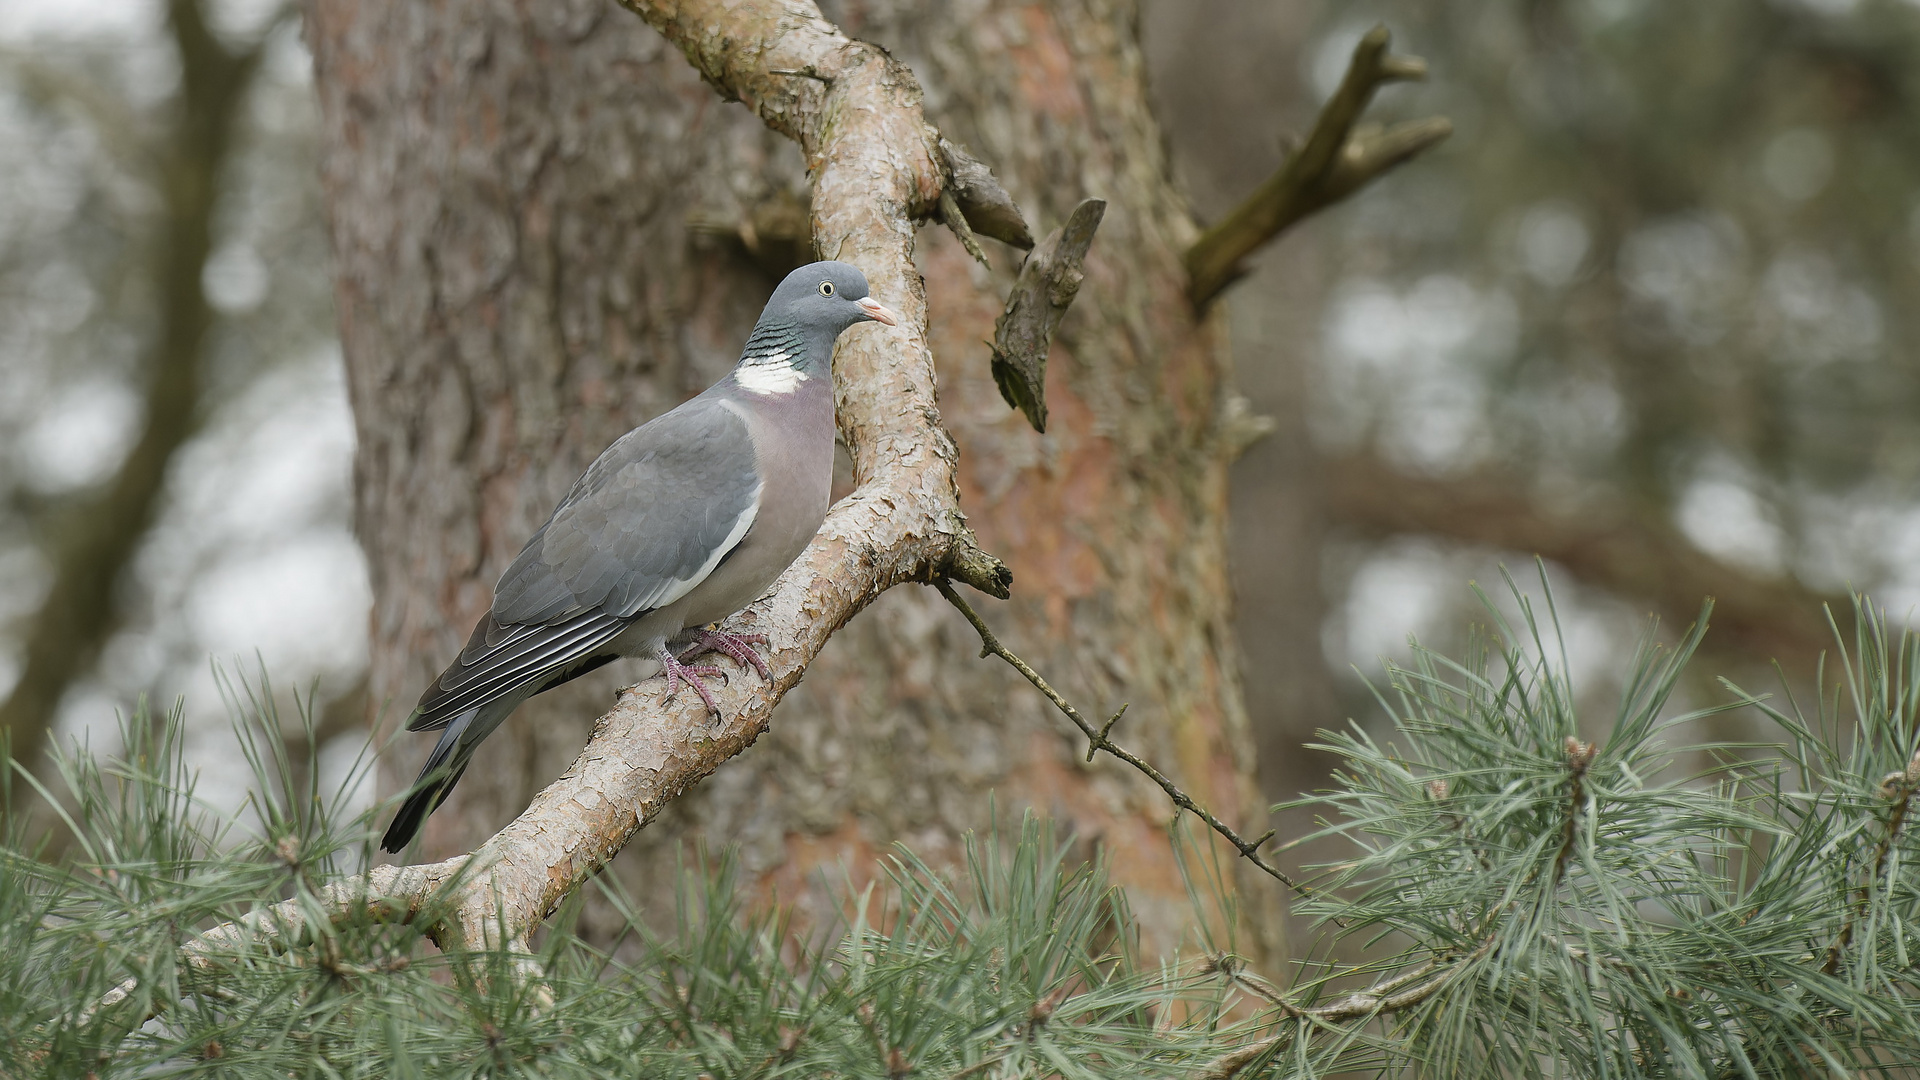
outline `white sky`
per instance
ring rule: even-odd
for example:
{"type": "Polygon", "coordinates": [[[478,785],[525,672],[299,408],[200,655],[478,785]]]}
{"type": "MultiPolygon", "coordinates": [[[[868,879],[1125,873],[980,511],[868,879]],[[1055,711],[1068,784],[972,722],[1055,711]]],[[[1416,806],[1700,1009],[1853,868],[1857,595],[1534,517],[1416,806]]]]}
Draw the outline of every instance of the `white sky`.
{"type": "MultiPolygon", "coordinates": [[[[0,43],[11,46],[56,44],[65,39],[145,36],[158,30],[165,6],[153,0],[7,0],[0,4],[0,43]]],[[[251,35],[279,6],[278,0],[212,0],[210,18],[218,32],[251,35]]]]}
{"type": "Polygon", "coordinates": [[[27,43],[45,43],[47,39],[111,36],[131,36],[150,32],[158,26],[161,6],[149,0],[7,0],[0,8],[0,41],[16,46],[27,43]]]}

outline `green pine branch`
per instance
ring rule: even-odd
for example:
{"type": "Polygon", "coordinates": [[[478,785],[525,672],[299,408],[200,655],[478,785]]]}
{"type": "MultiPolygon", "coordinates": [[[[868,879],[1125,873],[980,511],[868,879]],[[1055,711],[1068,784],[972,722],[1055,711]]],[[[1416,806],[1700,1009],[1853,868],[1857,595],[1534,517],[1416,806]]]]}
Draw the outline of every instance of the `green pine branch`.
{"type": "Polygon", "coordinates": [[[1479,641],[1464,664],[1419,649],[1408,668],[1391,667],[1381,701],[1393,724],[1385,737],[1358,728],[1328,736],[1324,747],[1345,759],[1334,791],[1303,803],[1321,811],[1321,832],[1351,841],[1355,853],[1325,870],[1305,911],[1344,923],[1329,936],[1377,953],[1382,940],[1406,945],[1358,969],[1325,963],[1309,969],[1269,1019],[1275,1030],[1255,1046],[1282,1074],[1369,1067],[1448,1076],[1903,1076],[1920,1061],[1920,1007],[1911,960],[1920,953],[1916,847],[1904,820],[1920,778],[1920,641],[1890,636],[1884,615],[1862,603],[1854,626],[1857,648],[1840,656],[1848,709],[1825,708],[1812,718],[1741,692],[1703,710],[1675,708],[1678,680],[1705,631],[1706,615],[1671,649],[1643,643],[1611,725],[1592,742],[1579,724],[1550,606],[1543,621],[1516,589],[1524,621],[1479,641]],[[1780,741],[1738,746],[1689,743],[1689,727],[1712,712],[1755,709],[1776,725],[1780,741]],[[1354,996],[1341,989],[1359,978],[1396,989],[1354,996]]]}
{"type": "Polygon", "coordinates": [[[1739,691],[1706,708],[1682,708],[1677,693],[1706,618],[1671,647],[1643,644],[1606,722],[1579,715],[1550,601],[1537,613],[1518,592],[1519,624],[1499,620],[1457,661],[1419,649],[1379,687],[1386,723],[1325,736],[1343,763],[1329,791],[1311,800],[1326,836],[1350,845],[1298,902],[1326,928],[1326,941],[1279,981],[1212,949],[1197,963],[1139,957],[1125,895],[1030,818],[1016,834],[970,837],[961,873],[944,873],[898,849],[878,886],[842,893],[845,923],[796,936],[781,911],[743,906],[737,868],[726,854],[687,867],[673,925],[652,928],[615,892],[622,933],[612,949],[591,947],[563,912],[538,947],[442,952],[425,939],[433,903],[411,920],[331,897],[372,855],[374,815],[345,815],[347,788],[321,790],[263,680],[229,694],[255,780],[255,802],[237,819],[196,801],[177,715],[132,717],[114,758],[65,754],[56,783],[71,840],[57,864],[37,858],[16,832],[0,843],[0,1076],[405,1076],[1286,1077],[1339,1073],[1462,1077],[1655,1077],[1908,1076],[1920,1060],[1915,968],[1920,901],[1911,805],[1920,785],[1920,645],[1863,602],[1813,711],[1739,691]],[[1689,737],[1696,720],[1727,709],[1746,709],[1777,733],[1753,744],[1698,744],[1689,737]],[[259,921],[290,909],[305,915],[282,933],[259,921]]]}

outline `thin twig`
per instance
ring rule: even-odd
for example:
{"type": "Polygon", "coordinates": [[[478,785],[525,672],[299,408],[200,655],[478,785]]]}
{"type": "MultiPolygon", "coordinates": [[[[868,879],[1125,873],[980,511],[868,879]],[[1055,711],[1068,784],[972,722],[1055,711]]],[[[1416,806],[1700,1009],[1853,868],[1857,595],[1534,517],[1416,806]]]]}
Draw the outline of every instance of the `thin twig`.
{"type": "MultiPolygon", "coordinates": [[[[1099,734],[1104,740],[1113,728],[1124,715],[1130,704],[1123,704],[1120,708],[1102,727],[1099,734]]],[[[1098,749],[1097,743],[1090,741],[1085,760],[1091,764],[1098,749]]],[[[1273,833],[1269,832],[1269,839],[1273,833]]]]}
{"type": "Polygon", "coordinates": [[[949,1075],[946,1080],[966,1080],[966,1078],[978,1075],[1005,1060],[1006,1054],[1001,1054],[965,1067],[949,1075]]]}
{"type": "Polygon", "coordinates": [[[1231,983],[1241,986],[1289,1015],[1299,1015],[1299,1009],[1284,997],[1284,993],[1277,985],[1249,970],[1239,957],[1232,954],[1225,954],[1212,959],[1202,973],[1218,972],[1224,974],[1231,983]]]}
{"type": "Polygon", "coordinates": [[[1230,1050],[1209,1062],[1195,1075],[1195,1080],[1229,1080],[1247,1066],[1281,1046],[1294,1035],[1295,1029],[1290,1027],[1276,1035],[1230,1050]]]}
{"type": "Polygon", "coordinates": [[[965,599],[960,596],[946,579],[936,579],[933,583],[943,596],[967,618],[981,638],[984,653],[998,656],[1016,669],[1078,727],[1089,741],[1089,760],[1094,750],[1106,752],[1135,768],[1157,784],[1179,808],[1195,815],[1236,848],[1242,857],[1304,897],[1318,896],[1317,891],[1296,880],[1260,855],[1257,850],[1273,833],[1265,835],[1257,842],[1249,841],[1195,801],[1150,763],[1112,741],[1107,734],[1125,711],[1124,707],[1102,727],[1096,729],[1083,715],[1026,662],[1003,645],[965,599]]]}
{"type": "MultiPolygon", "coordinates": [[[[1275,1006],[1289,1018],[1320,1024],[1340,1024],[1408,1009],[1429,999],[1471,964],[1491,952],[1496,940],[1490,928],[1473,952],[1450,962],[1439,958],[1326,1005],[1306,1008],[1290,1002],[1266,980],[1228,968],[1229,976],[1275,1006]]],[[[1299,1029],[1291,1027],[1274,1035],[1230,1050],[1208,1062],[1195,1076],[1195,1080],[1229,1080],[1241,1070],[1293,1038],[1299,1029]]]]}
{"type": "Polygon", "coordinates": [[[1321,1022],[1338,1023],[1404,1010],[1425,1001],[1473,963],[1486,956],[1493,949],[1496,939],[1490,928],[1477,947],[1470,953],[1452,962],[1433,961],[1362,991],[1353,992],[1330,1004],[1301,1010],[1306,1015],[1321,1022]],[[1409,981],[1422,980],[1431,971],[1431,976],[1408,987],[1409,981]]]}

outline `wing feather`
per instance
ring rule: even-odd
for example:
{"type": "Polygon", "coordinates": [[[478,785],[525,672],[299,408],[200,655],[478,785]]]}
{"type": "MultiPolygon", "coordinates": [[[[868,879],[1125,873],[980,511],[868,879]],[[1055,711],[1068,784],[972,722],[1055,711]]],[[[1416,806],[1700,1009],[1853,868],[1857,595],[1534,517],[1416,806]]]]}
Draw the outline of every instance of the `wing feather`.
{"type": "MultiPolygon", "coordinates": [[[[438,729],[463,713],[479,707],[595,655],[623,631],[631,621],[605,612],[594,612],[568,622],[527,627],[532,632],[513,636],[509,645],[483,651],[471,660],[456,663],[426,690],[407,726],[410,731],[438,729]]],[[[499,625],[489,616],[475,629],[475,639],[481,639],[490,625],[499,625]]]]}
{"type": "Polygon", "coordinates": [[[596,460],[504,574],[497,587],[492,616],[503,625],[545,623],[596,607],[628,618],[671,603],[698,585],[745,535],[757,515],[761,493],[752,443],[743,419],[709,395],[703,395],[622,437],[596,460]]]}
{"type": "Polygon", "coordinates": [[[500,578],[491,612],[479,622],[457,661],[428,687],[407,727],[411,730],[438,729],[462,714],[570,668],[604,650],[635,618],[679,600],[701,583],[747,535],[757,517],[762,490],[745,421],[710,391],[620,438],[594,462],[500,578]]]}

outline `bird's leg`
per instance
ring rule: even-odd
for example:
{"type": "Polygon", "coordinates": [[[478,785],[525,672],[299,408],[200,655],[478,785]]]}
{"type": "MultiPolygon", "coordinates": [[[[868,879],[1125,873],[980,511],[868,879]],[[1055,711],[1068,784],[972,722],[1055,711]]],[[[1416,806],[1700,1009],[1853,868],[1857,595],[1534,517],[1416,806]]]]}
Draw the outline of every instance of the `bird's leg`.
{"type": "Polygon", "coordinates": [[[729,656],[742,664],[751,666],[767,681],[772,682],[772,674],[766,661],[749,646],[753,644],[768,645],[768,640],[765,634],[737,634],[703,628],[692,631],[693,647],[679,656],[682,661],[710,652],[718,652],[729,656]]]}
{"type": "Polygon", "coordinates": [[[675,696],[682,681],[693,689],[715,717],[721,716],[721,712],[713,696],[700,680],[700,676],[726,677],[726,673],[717,667],[707,666],[692,666],[684,664],[663,645],[657,649],[655,656],[661,664],[668,683],[668,699],[675,696]]]}

